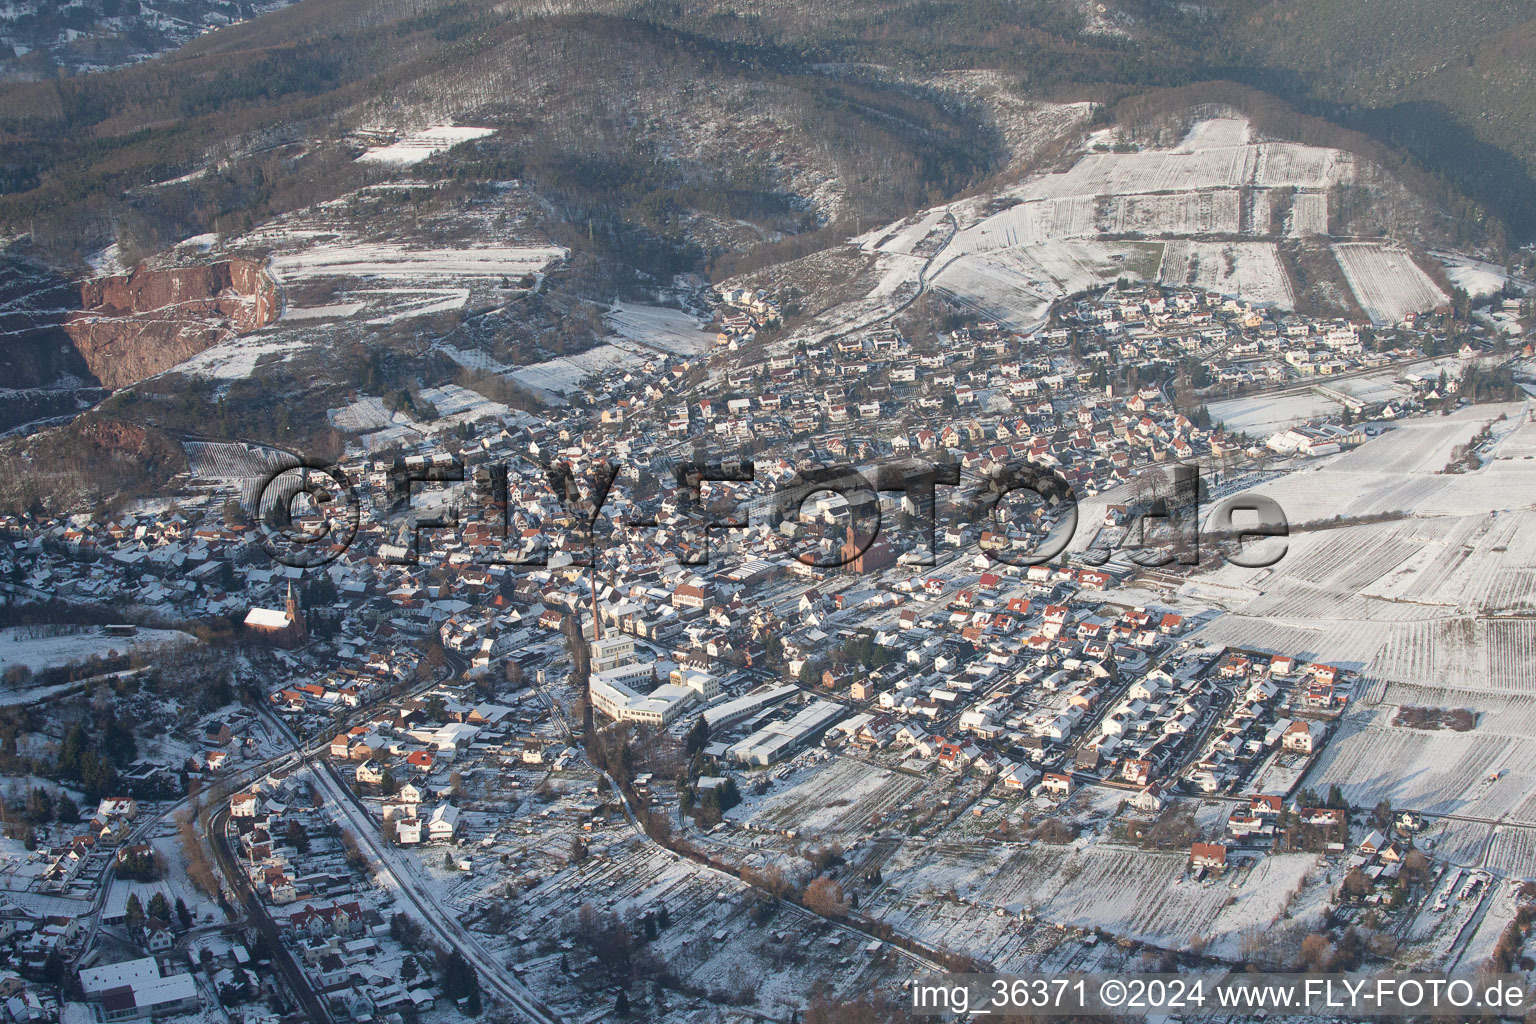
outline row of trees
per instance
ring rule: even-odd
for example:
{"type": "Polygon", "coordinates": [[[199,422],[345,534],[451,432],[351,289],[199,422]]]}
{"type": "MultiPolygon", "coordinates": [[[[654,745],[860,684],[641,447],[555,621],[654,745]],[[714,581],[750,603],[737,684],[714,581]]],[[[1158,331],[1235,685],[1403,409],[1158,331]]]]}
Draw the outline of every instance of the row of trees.
{"type": "Polygon", "coordinates": [[[152,920],[157,920],[175,924],[184,931],[192,926],[193,917],[189,908],[181,897],[177,897],[173,906],[164,892],[158,891],[151,896],[147,909],[136,893],[130,895],[125,908],[126,920],[127,925],[132,928],[142,925],[152,920]]]}

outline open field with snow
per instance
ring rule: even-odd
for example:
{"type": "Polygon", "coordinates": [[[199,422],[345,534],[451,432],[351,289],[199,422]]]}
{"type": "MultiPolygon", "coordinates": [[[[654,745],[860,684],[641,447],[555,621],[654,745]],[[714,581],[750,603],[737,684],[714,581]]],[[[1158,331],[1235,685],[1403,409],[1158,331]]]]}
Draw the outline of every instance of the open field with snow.
{"type": "Polygon", "coordinates": [[[820,767],[806,778],[787,788],[775,790],[754,804],[736,808],[729,816],[755,828],[779,831],[794,830],[809,839],[856,838],[868,833],[871,819],[897,810],[910,801],[926,787],[925,780],[885,769],[850,758],[839,758],[826,767],[820,767]]]}
{"type": "Polygon", "coordinates": [[[695,317],[683,311],[660,306],[653,306],[620,302],[604,316],[604,323],[618,335],[670,354],[690,356],[706,353],[713,343],[714,335],[704,330],[704,325],[695,317]]]}
{"type": "Polygon", "coordinates": [[[551,246],[485,246],[450,248],[419,248],[396,244],[328,241],[273,256],[269,267],[280,281],[286,283],[318,278],[344,276],[413,281],[497,277],[515,277],[540,271],[552,261],[565,257],[565,249],[551,246]]]}
{"type": "Polygon", "coordinates": [[[1042,322],[1055,298],[1111,282],[1121,276],[1139,277],[1134,268],[1146,259],[1148,243],[1126,242],[1115,243],[1080,240],[1059,240],[962,256],[948,263],[932,278],[932,286],[982,314],[1010,324],[1024,331],[1042,322]]]}
{"type": "Polygon", "coordinates": [[[1474,298],[1493,294],[1503,288],[1507,280],[1505,276],[1477,266],[1464,263],[1447,263],[1445,268],[1447,275],[1454,284],[1461,288],[1474,298]]]}
{"type": "Polygon", "coordinates": [[[106,637],[98,627],[79,627],[80,632],[68,632],[57,635],[46,635],[47,627],[23,627],[0,628],[0,674],[14,666],[23,666],[35,672],[97,657],[151,650],[167,644],[179,644],[192,642],[190,635],[174,630],[140,629],[135,637],[106,637]]]}
{"type": "Polygon", "coordinates": [[[240,442],[201,442],[187,441],[182,444],[188,460],[190,475],[196,478],[229,481],[240,481],[262,478],[279,468],[285,468],[294,464],[294,457],[274,449],[240,442]]]}
{"type": "Polygon", "coordinates": [[[1293,198],[1290,223],[1288,233],[1291,237],[1304,237],[1310,234],[1328,234],[1328,200],[1325,192],[1297,192],[1293,198]]]}
{"type": "Polygon", "coordinates": [[[1390,709],[1368,709],[1343,724],[1305,780],[1314,789],[1338,784],[1353,804],[1372,807],[1382,798],[1390,799],[1394,806],[1409,807],[1429,813],[1452,814],[1494,819],[1504,817],[1527,823],[1536,822],[1536,737],[1500,735],[1480,728],[1467,733],[1416,730],[1390,726],[1390,709]]]}
{"type": "MultiPolygon", "coordinates": [[[[1025,187],[1030,198],[1054,198],[1069,195],[1105,195],[1189,191],[1246,185],[1323,189],[1354,177],[1354,159],[1342,151],[1290,143],[1251,143],[1228,144],[1236,134],[1220,137],[1227,130],[1207,122],[1195,126],[1184,142],[1172,150],[1151,150],[1129,153],[1099,153],[1086,156],[1066,172],[1045,175],[1025,187]],[[1215,139],[1218,144],[1207,146],[1206,139],[1215,139]]],[[[1236,119],[1221,119],[1243,124],[1236,119]]]]}
{"type": "Polygon", "coordinates": [[[1316,419],[1338,415],[1342,407],[1340,403],[1317,392],[1309,390],[1302,392],[1234,399],[1212,403],[1209,408],[1213,422],[1223,424],[1226,430],[1245,434],[1258,441],[1286,427],[1316,419]]]}
{"type": "Polygon", "coordinates": [[[410,133],[398,141],[387,145],[370,148],[358,157],[358,161],[389,164],[399,166],[409,166],[422,162],[429,157],[461,143],[493,134],[495,130],[490,128],[438,125],[410,133]]]}
{"type": "MultiPolygon", "coordinates": [[[[964,199],[870,231],[851,240],[862,252],[882,254],[881,276],[867,298],[893,304],[911,293],[924,273],[928,284],[978,313],[1026,330],[1039,323],[1052,300],[1122,277],[1150,278],[1158,272],[1144,252],[1103,241],[1104,236],[1140,236],[1153,245],[1182,236],[1270,232],[1270,188],[1298,188],[1291,229],[1297,234],[1327,229],[1327,187],[1355,178],[1354,158],[1336,150],[1285,143],[1254,142],[1246,119],[1218,118],[1197,123],[1173,149],[1086,153],[1064,171],[1032,175],[997,197],[964,199]],[[958,228],[944,245],[934,249],[946,230],[946,214],[958,228]]],[[[1284,307],[1295,304],[1290,285],[1272,244],[1191,242],[1165,262],[1162,279],[1284,307]]]]}
{"type": "Polygon", "coordinates": [[[881,869],[887,883],[870,913],[903,931],[952,948],[973,948],[989,929],[1011,927],[995,913],[1031,910],[1046,921],[1088,928],[1098,927],[1168,948],[1187,948],[1196,936],[1235,943],[1241,930],[1275,921],[1317,858],[1311,855],[1275,855],[1252,867],[1237,867],[1219,884],[1186,878],[1187,855],[1104,845],[1010,846],[908,843],[881,869]]]}
{"type": "MultiPolygon", "coordinates": [[[[1336,514],[1345,517],[1340,525],[1292,533],[1285,556],[1268,570],[1225,566],[1190,580],[1181,592],[1229,609],[1195,634],[1201,642],[1241,646],[1335,664],[1361,674],[1347,713],[1303,783],[1319,791],[1337,783],[1353,804],[1371,806],[1381,799],[1423,811],[1536,823],[1536,588],[1536,426],[1524,406],[1476,406],[1449,416],[1416,417],[1355,449],[1255,487],[1279,501],[1291,521],[1327,524],[1336,514]],[[1398,705],[1473,709],[1476,725],[1468,732],[1414,730],[1391,724],[1398,705]],[[1493,433],[1481,468],[1464,474],[1443,473],[1453,451],[1486,427],[1493,433]],[[1350,523],[1352,517],[1384,514],[1384,521],[1350,523]]],[[[1523,837],[1508,840],[1500,856],[1527,872],[1533,861],[1523,837]]]]}
{"type": "Polygon", "coordinates": [[[1152,235],[1232,234],[1239,232],[1241,223],[1240,194],[1235,188],[1149,195],[1122,195],[1109,197],[1104,203],[1103,213],[1098,222],[1099,229],[1108,234],[1142,233],[1152,235]]]}
{"type": "Polygon", "coordinates": [[[1398,323],[1410,313],[1430,310],[1448,301],[1447,297],[1405,250],[1376,243],[1340,243],[1333,246],[1333,251],[1357,300],[1373,322],[1379,325],[1398,323]]]}
{"type": "Polygon", "coordinates": [[[610,342],[571,356],[563,356],[511,370],[508,375],[522,384],[542,391],[561,394],[577,389],[588,376],[616,369],[640,360],[641,356],[628,348],[610,342]]]}
{"type": "Polygon", "coordinates": [[[1158,278],[1162,284],[1177,287],[1185,286],[1239,298],[1257,304],[1290,308],[1295,302],[1287,274],[1281,264],[1275,244],[1264,242],[1206,242],[1171,240],[1166,243],[1158,278]]]}

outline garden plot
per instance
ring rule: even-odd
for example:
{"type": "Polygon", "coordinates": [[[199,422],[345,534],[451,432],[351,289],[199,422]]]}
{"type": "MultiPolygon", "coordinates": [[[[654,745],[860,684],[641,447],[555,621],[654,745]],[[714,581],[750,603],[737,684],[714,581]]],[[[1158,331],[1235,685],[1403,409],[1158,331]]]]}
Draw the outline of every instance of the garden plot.
{"type": "Polygon", "coordinates": [[[740,808],[731,816],[755,828],[779,831],[794,831],[811,839],[867,834],[872,819],[883,816],[912,801],[926,786],[925,780],[848,758],[837,758],[829,767],[821,769],[788,789],[770,794],[746,809],[750,816],[742,815],[740,808]]]}
{"type": "MultiPolygon", "coordinates": [[[[1276,248],[1272,243],[1260,242],[1223,243],[1171,240],[1166,244],[1159,277],[1163,284],[1178,287],[1188,286],[1197,289],[1241,298],[1256,304],[1268,304],[1289,308],[1295,304],[1288,277],[1280,263],[1276,248]]],[[[1228,422],[1229,429],[1247,429],[1228,422]]]]}
{"type": "Polygon", "coordinates": [[[1376,243],[1341,243],[1333,245],[1333,251],[1358,302],[1376,325],[1399,324],[1408,314],[1429,310],[1447,302],[1448,298],[1405,250],[1376,243]]]}
{"type": "Polygon", "coordinates": [[[527,951],[542,954],[541,960],[522,962],[526,978],[565,1019],[590,1019],[589,997],[572,988],[566,975],[558,971],[558,948],[552,940],[575,931],[580,922],[571,892],[593,893],[590,901],[599,913],[616,913],[626,920],[666,909],[672,923],[646,945],[651,953],[670,965],[684,985],[741,997],[741,1003],[786,1019],[789,1007],[802,1008],[808,991],[821,984],[832,994],[851,999],[873,987],[886,988],[896,983],[888,972],[908,967],[904,961],[893,967],[861,954],[848,959],[865,940],[856,932],[826,923],[792,906],[781,907],[767,928],[751,920],[746,911],[752,899],[745,885],[731,875],[707,870],[636,839],[609,845],[604,853],[558,871],[512,902],[512,910],[527,933],[540,936],[527,951]]]}
{"type": "Polygon", "coordinates": [[[706,353],[713,343],[714,336],[706,331],[698,319],[683,311],[664,307],[618,302],[603,318],[610,330],[633,341],[670,354],[690,356],[706,353]]]}
{"type": "Polygon", "coordinates": [[[493,134],[496,129],[480,127],[463,127],[444,125],[436,125],[413,132],[396,142],[382,146],[370,148],[358,157],[358,162],[384,163],[399,166],[411,166],[461,143],[493,134]]]}

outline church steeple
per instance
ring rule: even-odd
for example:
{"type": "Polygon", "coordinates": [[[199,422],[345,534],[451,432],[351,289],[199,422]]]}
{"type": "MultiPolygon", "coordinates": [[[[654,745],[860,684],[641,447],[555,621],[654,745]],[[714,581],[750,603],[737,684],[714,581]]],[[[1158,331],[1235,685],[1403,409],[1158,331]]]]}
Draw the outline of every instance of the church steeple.
{"type": "Polygon", "coordinates": [[[301,638],[307,633],[302,612],[295,597],[291,579],[288,583],[286,606],[286,616],[290,627],[301,638]]]}

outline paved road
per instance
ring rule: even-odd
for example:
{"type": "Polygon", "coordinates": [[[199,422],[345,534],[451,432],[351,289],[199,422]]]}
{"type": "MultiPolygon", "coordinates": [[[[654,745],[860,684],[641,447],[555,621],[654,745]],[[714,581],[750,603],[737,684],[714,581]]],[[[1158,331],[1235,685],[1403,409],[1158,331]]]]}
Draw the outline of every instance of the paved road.
{"type": "Polygon", "coordinates": [[[323,1001],[312,989],[306,976],[281,938],[278,929],[261,900],[250,886],[247,875],[239,865],[228,838],[229,809],[227,803],[209,817],[207,839],[221,870],[244,905],[248,920],[262,935],[273,954],[273,961],[297,999],[303,1004],[308,1019],[319,1024],[329,1024],[332,1018],[323,1001]]]}

